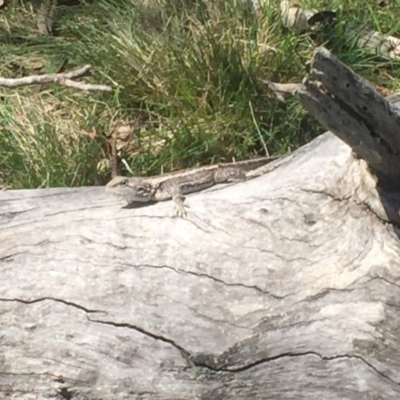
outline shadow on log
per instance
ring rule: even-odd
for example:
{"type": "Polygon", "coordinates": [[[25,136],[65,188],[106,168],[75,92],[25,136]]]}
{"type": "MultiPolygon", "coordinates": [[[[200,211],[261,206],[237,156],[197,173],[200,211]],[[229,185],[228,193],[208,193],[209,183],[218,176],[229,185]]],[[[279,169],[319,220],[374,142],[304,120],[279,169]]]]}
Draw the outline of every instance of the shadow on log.
{"type": "MultiPolygon", "coordinates": [[[[326,100],[313,84],[305,82],[297,95],[325,123],[343,139],[354,144],[353,150],[330,131],[277,163],[271,172],[249,181],[188,196],[188,218],[170,218],[174,207],[168,202],[135,209],[122,209],[123,204],[100,188],[83,188],[7,191],[0,192],[0,272],[0,330],[2,350],[0,354],[0,397],[14,399],[183,399],[283,399],[400,399],[400,343],[398,312],[400,305],[400,251],[396,216],[399,198],[391,185],[390,198],[378,191],[376,173],[394,180],[398,169],[398,108],[368,91],[360,103],[376,107],[372,113],[350,108],[353,98],[345,106],[340,92],[350,87],[326,73],[323,80],[324,94],[332,90],[337,102],[326,100]],[[337,126],[328,117],[330,113],[340,116],[344,111],[349,119],[336,118],[337,126]]],[[[341,64],[325,50],[318,49],[314,61],[314,69],[323,73],[330,63],[341,64]]],[[[350,86],[362,81],[351,72],[350,86]]]]}

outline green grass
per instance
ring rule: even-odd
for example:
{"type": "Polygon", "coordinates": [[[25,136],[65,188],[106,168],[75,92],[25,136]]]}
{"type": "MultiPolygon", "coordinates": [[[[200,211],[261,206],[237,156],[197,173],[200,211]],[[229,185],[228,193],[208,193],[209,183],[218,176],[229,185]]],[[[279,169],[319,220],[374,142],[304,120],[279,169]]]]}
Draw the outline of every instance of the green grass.
{"type": "MultiPolygon", "coordinates": [[[[0,120],[0,185],[15,188],[103,184],[110,178],[110,138],[120,127],[131,125],[133,133],[130,138],[118,141],[119,173],[124,174],[150,175],[202,164],[244,159],[262,155],[282,153],[295,149],[325,131],[294,98],[282,103],[269,96],[264,80],[279,82],[300,82],[307,73],[313,49],[323,44],[305,34],[299,35],[282,30],[277,7],[265,7],[261,16],[254,15],[250,2],[217,0],[101,0],[73,7],[60,7],[56,21],[57,35],[53,37],[37,37],[32,2],[15,1],[1,16],[0,45],[2,56],[0,76],[17,77],[40,73],[55,72],[62,66],[67,71],[90,62],[93,76],[84,80],[113,86],[113,92],[83,92],[55,85],[25,87],[16,89],[1,89],[0,120]]],[[[391,1],[391,11],[378,8],[376,0],[348,1],[304,1],[302,7],[342,11],[343,20],[369,25],[376,30],[395,35],[400,14],[399,1],[391,1]]],[[[339,25],[329,48],[344,62],[375,84],[398,91],[399,63],[379,60],[343,40],[339,25]]]]}

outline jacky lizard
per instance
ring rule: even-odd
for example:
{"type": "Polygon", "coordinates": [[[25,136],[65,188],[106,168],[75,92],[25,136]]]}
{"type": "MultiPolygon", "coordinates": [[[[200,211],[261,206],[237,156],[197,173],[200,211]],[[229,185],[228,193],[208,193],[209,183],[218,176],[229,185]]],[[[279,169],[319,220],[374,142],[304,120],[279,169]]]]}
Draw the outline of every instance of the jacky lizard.
{"type": "Polygon", "coordinates": [[[266,157],[232,163],[205,166],[152,177],[127,177],[117,176],[110,181],[106,186],[106,190],[116,195],[124,200],[129,204],[158,202],[160,201],[173,200],[176,207],[177,215],[182,217],[186,215],[184,204],[184,195],[204,190],[218,184],[243,181],[248,179],[247,172],[254,170],[281,157],[282,156],[276,156],[272,157],[266,157]]]}

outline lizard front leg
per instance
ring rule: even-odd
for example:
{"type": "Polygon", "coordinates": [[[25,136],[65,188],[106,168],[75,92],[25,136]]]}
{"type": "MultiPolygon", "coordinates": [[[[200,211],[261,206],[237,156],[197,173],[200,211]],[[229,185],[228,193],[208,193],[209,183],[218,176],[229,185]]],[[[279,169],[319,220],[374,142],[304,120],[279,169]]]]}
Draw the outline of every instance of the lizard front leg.
{"type": "MultiPolygon", "coordinates": [[[[210,174],[205,175],[202,179],[197,181],[197,187],[202,190],[203,190],[216,184],[232,182],[237,182],[245,180],[246,178],[245,172],[241,169],[236,167],[227,167],[229,168],[220,167],[215,171],[210,174]]],[[[189,183],[178,184],[173,187],[172,192],[172,200],[174,201],[176,212],[177,217],[186,217],[187,215],[184,203],[185,198],[186,197],[182,194],[191,189],[189,187],[194,185],[189,183]]]]}
{"type": "Polygon", "coordinates": [[[176,216],[181,217],[183,218],[187,216],[187,215],[184,203],[185,197],[181,192],[180,186],[176,185],[173,189],[172,194],[172,199],[174,203],[175,206],[176,216]]]}

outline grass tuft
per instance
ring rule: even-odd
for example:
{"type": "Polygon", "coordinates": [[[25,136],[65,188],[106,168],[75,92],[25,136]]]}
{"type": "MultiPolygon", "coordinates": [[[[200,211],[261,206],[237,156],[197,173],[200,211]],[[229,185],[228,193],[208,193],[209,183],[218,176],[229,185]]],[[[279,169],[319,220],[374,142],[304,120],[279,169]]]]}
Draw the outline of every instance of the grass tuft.
{"type": "MultiPolygon", "coordinates": [[[[110,137],[118,135],[119,174],[151,175],[202,164],[244,159],[269,154],[284,153],[298,147],[325,130],[293,98],[282,104],[268,94],[264,80],[279,82],[300,82],[307,73],[313,49],[322,44],[306,34],[298,35],[282,30],[277,7],[264,5],[261,15],[254,12],[250,1],[200,0],[100,0],[95,2],[82,2],[79,6],[59,7],[56,19],[56,35],[52,37],[37,37],[34,10],[31,2],[16,1],[2,15],[0,76],[15,77],[68,70],[88,63],[92,64],[92,76],[83,80],[114,86],[114,93],[84,93],[73,89],[52,85],[0,90],[3,101],[0,105],[0,185],[16,188],[102,184],[110,177],[110,137]],[[127,126],[131,127],[132,135],[121,135],[127,126]]],[[[330,44],[335,54],[359,73],[379,85],[395,88],[400,74],[396,63],[382,62],[358,49],[351,43],[343,43],[340,23],[330,44]]],[[[353,1],[304,1],[303,7],[341,11],[343,22],[350,18],[360,24],[368,24],[374,29],[395,35],[400,10],[383,13],[374,0],[353,1]]]]}

